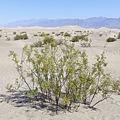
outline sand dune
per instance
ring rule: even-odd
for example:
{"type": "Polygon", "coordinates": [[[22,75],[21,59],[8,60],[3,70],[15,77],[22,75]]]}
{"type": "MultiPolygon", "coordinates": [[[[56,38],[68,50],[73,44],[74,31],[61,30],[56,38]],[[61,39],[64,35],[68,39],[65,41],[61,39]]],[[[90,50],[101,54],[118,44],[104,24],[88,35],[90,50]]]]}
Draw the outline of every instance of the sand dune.
{"type": "MultiPolygon", "coordinates": [[[[25,44],[30,44],[35,41],[37,41],[41,39],[38,35],[36,38],[33,34],[37,34],[39,35],[39,32],[43,32],[52,34],[52,32],[58,33],[63,31],[64,32],[68,32],[72,34],[74,36],[75,31],[85,31],[91,33],[87,36],[92,39],[92,44],[91,48],[82,48],[79,43],[75,43],[75,47],[86,51],[89,57],[89,61],[90,63],[94,62],[95,58],[95,56],[101,54],[105,50],[106,60],[108,62],[108,66],[105,70],[112,75],[113,79],[118,78],[116,79],[120,79],[120,42],[119,38],[116,42],[112,43],[109,43],[104,49],[105,43],[106,45],[106,40],[109,36],[112,37],[117,36],[117,35],[120,30],[116,29],[103,28],[97,29],[92,29],[94,28],[89,29],[81,28],[77,26],[64,26],[66,27],[46,28],[35,27],[27,28],[20,27],[14,28],[0,28],[0,35],[2,35],[0,38],[0,112],[0,120],[64,120],[116,120],[120,120],[120,95],[116,95],[116,94],[112,95],[111,98],[108,99],[104,101],[96,106],[97,108],[96,110],[92,110],[87,108],[83,105],[78,109],[78,112],[71,113],[69,112],[65,112],[67,113],[60,112],[59,115],[55,115],[50,111],[45,110],[47,109],[41,109],[41,110],[34,108],[31,107],[30,104],[24,103],[17,103],[17,100],[19,100],[19,96],[15,98],[8,92],[7,92],[6,88],[5,88],[8,83],[14,83],[15,79],[18,75],[13,62],[12,62],[11,58],[8,57],[9,51],[12,50],[20,54],[22,49],[25,44]],[[14,37],[13,32],[15,32],[19,34],[24,31],[28,34],[29,38],[28,40],[22,40],[14,41],[14,37]],[[10,41],[5,40],[8,36],[10,39],[10,41]],[[99,34],[103,34],[100,38],[99,34]]],[[[75,33],[78,34],[77,32],[75,33]]]]}

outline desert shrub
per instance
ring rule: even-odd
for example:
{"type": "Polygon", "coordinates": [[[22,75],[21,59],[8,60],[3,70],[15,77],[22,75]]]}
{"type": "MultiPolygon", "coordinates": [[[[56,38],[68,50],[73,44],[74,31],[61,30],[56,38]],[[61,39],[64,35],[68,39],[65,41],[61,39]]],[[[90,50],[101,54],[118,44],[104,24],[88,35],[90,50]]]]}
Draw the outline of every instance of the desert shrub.
{"type": "Polygon", "coordinates": [[[119,31],[117,38],[118,39],[120,39],[120,33],[119,31]]]}
{"type": "Polygon", "coordinates": [[[45,36],[44,37],[43,43],[45,44],[49,44],[55,41],[56,40],[52,37],[54,36],[47,36],[49,35],[45,36]]]}
{"type": "Polygon", "coordinates": [[[60,34],[64,34],[64,32],[60,32],[60,34]]]}
{"type": "Polygon", "coordinates": [[[104,47],[104,48],[111,42],[113,42],[117,40],[114,38],[109,37],[108,39],[107,37],[106,43],[104,47]]]}
{"type": "Polygon", "coordinates": [[[37,37],[39,35],[35,34],[33,36],[37,37]]]}
{"type": "Polygon", "coordinates": [[[14,36],[16,33],[17,32],[13,32],[14,36]]]}
{"type": "Polygon", "coordinates": [[[21,34],[26,34],[26,32],[24,31],[22,32],[19,33],[21,34]]]}
{"type": "Polygon", "coordinates": [[[85,37],[85,38],[81,40],[81,46],[84,47],[91,47],[91,44],[92,40],[87,37],[85,37]]]}
{"type": "Polygon", "coordinates": [[[42,32],[40,36],[42,37],[49,36],[51,34],[42,32]]]}
{"type": "Polygon", "coordinates": [[[65,34],[64,32],[64,37],[71,37],[71,33],[70,35],[67,31],[65,34]]]}
{"type": "Polygon", "coordinates": [[[83,32],[78,30],[76,31],[74,32],[81,32],[79,33],[83,32]]]}
{"type": "Polygon", "coordinates": [[[14,40],[20,40],[21,39],[20,35],[16,35],[14,38],[14,40]]]}
{"type": "Polygon", "coordinates": [[[99,34],[100,38],[103,34],[99,34]]]}
{"type": "Polygon", "coordinates": [[[3,36],[1,35],[0,35],[1,38],[3,36]]]}
{"type": "Polygon", "coordinates": [[[25,40],[29,38],[28,37],[27,34],[19,35],[17,34],[14,38],[14,40],[18,40],[23,39],[25,40]]]}
{"type": "Polygon", "coordinates": [[[25,39],[23,40],[28,39],[28,35],[26,34],[22,35],[21,34],[21,39],[25,39]]]}
{"type": "MultiPolygon", "coordinates": [[[[70,110],[76,106],[76,103],[83,104],[84,104],[90,107],[93,107],[100,102],[110,97],[111,93],[111,89],[113,88],[117,90],[119,88],[113,86],[113,85],[110,79],[110,75],[105,72],[104,69],[107,65],[105,61],[105,56],[103,52],[100,56],[96,55],[96,61],[91,68],[88,64],[88,57],[85,51],[76,50],[74,47],[74,44],[69,44],[65,43],[61,46],[57,46],[53,47],[52,48],[50,44],[46,45],[40,52],[38,49],[33,49],[33,46],[25,46],[22,51],[22,55],[21,60],[18,59],[18,55],[13,51],[10,51],[9,57],[10,56],[12,56],[12,60],[13,60],[16,66],[16,68],[20,76],[17,80],[17,86],[13,88],[20,88],[24,85],[26,85],[24,92],[25,94],[31,98],[35,98],[37,101],[41,100],[39,104],[46,104],[46,100],[48,105],[49,102],[51,106],[51,107],[56,110],[56,114],[61,107],[64,109],[70,110]],[[93,103],[93,101],[99,93],[100,98],[97,101],[93,103]]],[[[7,84],[7,88],[11,89],[14,86],[8,85],[7,84]]]]}
{"type": "Polygon", "coordinates": [[[72,40],[70,41],[75,42],[79,42],[80,40],[83,41],[83,40],[86,41],[88,40],[87,35],[82,35],[78,36],[79,35],[72,37],[72,40]]]}
{"type": "Polygon", "coordinates": [[[70,41],[75,42],[79,42],[80,38],[79,36],[75,36],[71,38],[73,39],[70,41]]]}
{"type": "Polygon", "coordinates": [[[88,36],[86,35],[80,35],[79,38],[83,40],[84,39],[88,36]]]}
{"type": "Polygon", "coordinates": [[[58,36],[62,35],[59,33],[54,34],[57,36],[58,36]]]}
{"type": "Polygon", "coordinates": [[[34,42],[33,42],[32,46],[35,47],[42,47],[43,45],[42,41],[38,40],[40,41],[34,42]]]}
{"type": "Polygon", "coordinates": [[[56,40],[57,45],[62,45],[63,44],[63,40],[56,40]]]}
{"type": "Polygon", "coordinates": [[[6,41],[10,41],[10,37],[7,37],[6,41]]]}
{"type": "Polygon", "coordinates": [[[114,38],[108,37],[110,38],[107,38],[106,42],[113,42],[117,40],[114,38]]]}
{"type": "Polygon", "coordinates": [[[52,34],[55,34],[55,32],[52,32],[52,34]]]}

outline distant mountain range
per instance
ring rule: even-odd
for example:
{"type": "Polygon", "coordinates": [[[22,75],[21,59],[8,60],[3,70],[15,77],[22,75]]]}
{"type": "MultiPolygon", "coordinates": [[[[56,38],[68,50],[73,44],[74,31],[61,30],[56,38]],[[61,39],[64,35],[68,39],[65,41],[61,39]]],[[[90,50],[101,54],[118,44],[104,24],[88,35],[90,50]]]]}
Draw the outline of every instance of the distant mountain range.
{"type": "Polygon", "coordinates": [[[97,17],[91,17],[93,18],[83,19],[37,19],[23,20],[10,23],[3,25],[0,26],[3,27],[19,27],[17,26],[26,27],[38,26],[43,27],[51,27],[66,26],[78,26],[86,28],[98,28],[102,27],[115,28],[120,29],[120,18],[113,18],[97,17]]]}

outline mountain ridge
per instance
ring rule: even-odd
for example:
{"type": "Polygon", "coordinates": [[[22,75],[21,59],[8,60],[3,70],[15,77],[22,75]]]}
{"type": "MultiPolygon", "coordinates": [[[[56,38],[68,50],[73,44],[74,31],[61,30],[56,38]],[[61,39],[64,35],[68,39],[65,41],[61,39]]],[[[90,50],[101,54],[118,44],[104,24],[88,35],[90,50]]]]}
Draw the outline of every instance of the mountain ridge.
{"type": "Polygon", "coordinates": [[[6,24],[0,26],[3,27],[16,27],[20,26],[23,27],[31,27],[35,26],[44,27],[53,27],[68,26],[79,26],[85,28],[99,28],[103,27],[112,28],[120,29],[120,17],[118,18],[114,18],[98,17],[90,17],[92,18],[82,19],[77,19],[79,18],[73,19],[69,19],[71,18],[65,19],[36,19],[22,20],[14,22],[13,22],[6,24]]]}

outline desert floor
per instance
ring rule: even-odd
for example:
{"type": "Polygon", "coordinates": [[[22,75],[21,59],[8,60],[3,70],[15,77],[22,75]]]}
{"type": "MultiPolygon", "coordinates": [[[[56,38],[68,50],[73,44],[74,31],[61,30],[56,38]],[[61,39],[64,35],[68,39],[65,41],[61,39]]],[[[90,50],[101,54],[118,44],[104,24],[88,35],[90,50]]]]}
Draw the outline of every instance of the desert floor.
{"type": "Polygon", "coordinates": [[[106,70],[109,74],[110,72],[113,79],[120,79],[120,39],[117,39],[117,41],[110,43],[105,47],[106,43],[106,39],[109,37],[116,37],[120,31],[120,30],[116,29],[103,28],[97,29],[88,29],[82,28],[75,26],[65,26],[67,27],[47,28],[34,27],[28,28],[24,28],[20,27],[16,28],[0,28],[0,36],[1,34],[0,41],[0,120],[64,120],[116,120],[120,120],[120,95],[114,94],[108,99],[102,102],[96,106],[97,110],[92,110],[87,108],[83,105],[82,104],[80,108],[79,106],[78,112],[71,113],[69,112],[63,113],[65,112],[61,112],[57,115],[56,115],[50,111],[48,111],[45,109],[37,109],[33,107],[32,107],[26,103],[21,103],[23,102],[19,101],[21,99],[19,95],[12,95],[7,91],[6,86],[9,83],[13,83],[15,82],[15,78],[19,76],[15,68],[14,64],[11,59],[8,55],[10,50],[14,51],[20,54],[22,49],[25,44],[30,44],[34,42],[42,39],[43,38],[39,36],[42,32],[51,34],[52,35],[57,39],[63,39],[63,36],[59,36],[59,37],[54,34],[62,32],[67,32],[71,34],[72,36],[80,34],[80,30],[82,33],[87,33],[88,37],[92,39],[91,47],[89,48],[84,48],[80,46],[80,43],[75,43],[75,47],[86,51],[89,57],[89,60],[90,64],[95,60],[95,56],[101,54],[105,50],[106,60],[108,62],[108,66],[106,70]],[[26,32],[28,35],[29,39],[27,40],[14,40],[14,36],[13,32],[16,32],[16,34],[20,34],[22,32],[26,32]],[[99,35],[102,34],[102,36],[99,35]]]}

